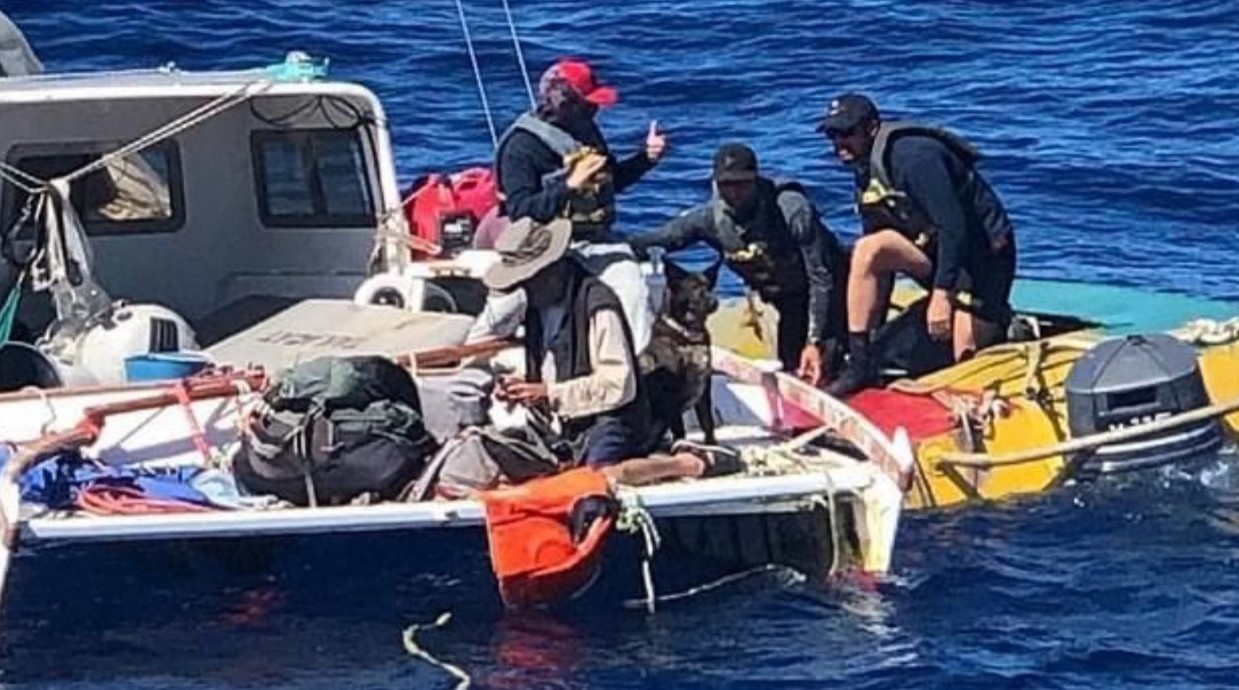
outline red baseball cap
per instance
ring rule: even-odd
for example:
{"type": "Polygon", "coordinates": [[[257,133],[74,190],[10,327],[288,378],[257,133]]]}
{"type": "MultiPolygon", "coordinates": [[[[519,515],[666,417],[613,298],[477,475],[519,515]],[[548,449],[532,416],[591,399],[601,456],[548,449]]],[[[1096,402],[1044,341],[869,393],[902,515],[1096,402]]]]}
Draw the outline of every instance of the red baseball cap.
{"type": "Polygon", "coordinates": [[[618,92],[614,87],[599,85],[589,64],[581,60],[563,59],[551,66],[543,75],[538,88],[544,93],[549,89],[554,81],[561,80],[587,101],[601,107],[613,106],[618,100],[618,92]]]}

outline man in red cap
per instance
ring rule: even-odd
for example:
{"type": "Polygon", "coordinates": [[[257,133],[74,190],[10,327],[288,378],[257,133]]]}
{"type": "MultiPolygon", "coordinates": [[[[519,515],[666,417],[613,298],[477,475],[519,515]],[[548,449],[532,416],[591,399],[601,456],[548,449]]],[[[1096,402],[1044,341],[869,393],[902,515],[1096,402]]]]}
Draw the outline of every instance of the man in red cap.
{"type": "MultiPolygon", "coordinates": [[[[616,214],[615,196],[636,182],[657,163],[666,150],[666,138],[651,121],[644,147],[622,160],[612,154],[594,118],[599,109],[617,103],[617,89],[600,84],[588,62],[566,58],[555,63],[540,78],[535,110],[521,115],[502,136],[497,146],[495,168],[501,203],[501,214],[511,221],[527,218],[544,224],[563,217],[571,221],[573,247],[608,286],[617,293],[631,327],[638,353],[648,344],[654,314],[649,291],[631,248],[611,233],[616,214]]],[[[523,308],[518,292],[499,305],[491,301],[471,334],[471,339],[504,333],[508,328],[497,323],[515,324],[515,314],[523,308]]]]}
{"type": "Polygon", "coordinates": [[[496,165],[504,214],[513,220],[528,217],[543,223],[565,216],[573,221],[573,239],[599,243],[611,240],[610,232],[615,216],[615,195],[633,184],[655,165],[665,150],[665,139],[652,122],[643,149],[621,160],[612,155],[595,119],[598,109],[614,105],[619,97],[615,88],[599,84],[589,64],[579,60],[561,60],[550,67],[541,77],[535,111],[521,115],[505,133],[498,144],[496,165]]]}

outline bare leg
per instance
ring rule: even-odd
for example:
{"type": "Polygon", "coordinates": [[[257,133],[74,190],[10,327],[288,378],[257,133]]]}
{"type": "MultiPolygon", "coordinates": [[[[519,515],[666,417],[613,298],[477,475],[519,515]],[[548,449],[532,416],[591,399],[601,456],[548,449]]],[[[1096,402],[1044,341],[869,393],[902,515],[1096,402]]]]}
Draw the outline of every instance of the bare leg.
{"type": "Polygon", "coordinates": [[[913,243],[898,232],[891,230],[882,230],[859,239],[853,249],[847,290],[849,360],[842,372],[827,388],[827,393],[835,397],[847,397],[877,382],[879,364],[871,348],[870,335],[887,317],[895,273],[904,273],[919,279],[928,278],[932,270],[930,259],[913,243]]]}
{"type": "Polygon", "coordinates": [[[627,460],[602,468],[604,474],[619,483],[632,486],[641,486],[667,480],[688,477],[699,477],[705,470],[705,463],[699,458],[689,453],[681,453],[674,455],[659,454],[644,458],[638,458],[627,460]]]}
{"type": "Polygon", "coordinates": [[[882,311],[888,305],[895,273],[903,273],[922,279],[927,278],[932,268],[930,260],[917,246],[898,232],[891,230],[882,230],[859,239],[853,250],[847,292],[849,331],[853,333],[867,332],[877,327],[886,316],[882,311]]]}

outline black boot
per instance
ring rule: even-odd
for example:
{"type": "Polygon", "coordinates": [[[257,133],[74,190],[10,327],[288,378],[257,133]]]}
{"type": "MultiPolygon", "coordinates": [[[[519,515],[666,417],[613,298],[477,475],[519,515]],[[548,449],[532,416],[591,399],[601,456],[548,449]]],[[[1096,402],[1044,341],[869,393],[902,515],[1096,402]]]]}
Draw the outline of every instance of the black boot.
{"type": "Polygon", "coordinates": [[[827,386],[826,393],[836,398],[844,398],[875,385],[878,378],[877,364],[869,338],[868,333],[850,333],[849,338],[849,354],[847,363],[840,375],[827,386]]]}

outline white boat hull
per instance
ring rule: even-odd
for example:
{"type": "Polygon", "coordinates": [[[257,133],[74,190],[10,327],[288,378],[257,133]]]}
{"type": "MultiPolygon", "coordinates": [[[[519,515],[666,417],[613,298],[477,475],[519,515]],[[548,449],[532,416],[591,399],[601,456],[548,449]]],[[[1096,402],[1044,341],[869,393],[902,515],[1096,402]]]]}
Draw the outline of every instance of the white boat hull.
{"type": "MultiPolygon", "coordinates": [[[[667,541],[652,560],[663,570],[696,570],[692,564],[671,564],[667,555],[709,561],[707,571],[723,573],[763,565],[787,565],[817,577],[844,566],[879,572],[888,569],[902,500],[901,479],[890,472],[887,460],[865,461],[827,450],[797,455],[799,465],[757,468],[755,474],[620,488],[621,501],[645,509],[667,541]]],[[[43,546],[129,542],[217,541],[396,533],[412,538],[423,535],[480,533],[486,522],[483,503],[469,500],[305,508],[247,509],[141,515],[37,514],[28,505],[15,512],[15,483],[4,482],[6,523],[28,556],[10,564],[11,548],[0,549],[0,574],[35,562],[43,546]]],[[[84,453],[113,465],[162,466],[199,466],[236,443],[240,421],[254,400],[245,385],[235,385],[226,396],[109,416],[84,453]]],[[[783,406],[771,403],[770,375],[737,359],[726,360],[730,376],[715,376],[714,391],[720,439],[767,463],[788,456],[776,419],[783,406]]],[[[72,429],[96,406],[149,398],[161,389],[157,385],[108,389],[20,393],[0,396],[0,439],[23,444],[47,434],[72,429]]],[[[878,436],[867,439],[872,457],[895,458],[901,453],[887,440],[878,436]]],[[[637,541],[618,534],[617,543],[637,541]]]]}

